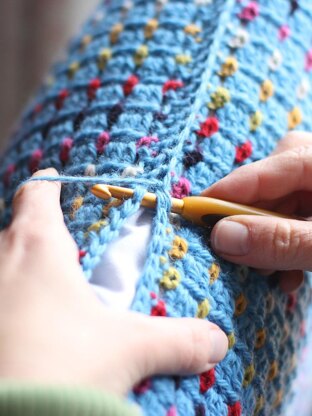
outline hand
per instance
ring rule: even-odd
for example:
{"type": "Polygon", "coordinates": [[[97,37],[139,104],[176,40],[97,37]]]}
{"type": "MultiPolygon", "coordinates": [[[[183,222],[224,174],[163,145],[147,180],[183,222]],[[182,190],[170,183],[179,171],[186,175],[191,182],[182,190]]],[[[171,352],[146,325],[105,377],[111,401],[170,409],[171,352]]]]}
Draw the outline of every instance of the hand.
{"type": "MultiPolygon", "coordinates": [[[[0,233],[0,377],[46,383],[80,384],[98,387],[119,394],[124,394],[142,379],[154,374],[191,374],[207,371],[225,356],[228,345],[227,336],[213,324],[199,319],[181,319],[149,317],[133,312],[117,312],[104,307],[100,302],[86,281],[78,261],[78,249],[64,224],[62,211],[60,207],[60,184],[41,181],[27,184],[17,192],[14,201],[13,220],[9,228],[0,233]]],[[[58,173],[52,169],[36,173],[36,175],[54,175],[58,173]]]]}
{"type": "MultiPolygon", "coordinates": [[[[248,216],[241,215],[225,218],[218,222],[213,229],[211,236],[211,243],[213,248],[219,255],[232,262],[258,268],[262,274],[269,275],[277,270],[282,272],[277,273],[281,287],[286,293],[297,289],[303,281],[303,270],[312,270],[312,223],[308,222],[270,217],[248,216]]],[[[204,191],[202,195],[240,203],[286,214],[293,214],[308,217],[312,215],[312,134],[300,132],[293,132],[281,141],[271,156],[263,160],[241,167],[204,191]]]]}

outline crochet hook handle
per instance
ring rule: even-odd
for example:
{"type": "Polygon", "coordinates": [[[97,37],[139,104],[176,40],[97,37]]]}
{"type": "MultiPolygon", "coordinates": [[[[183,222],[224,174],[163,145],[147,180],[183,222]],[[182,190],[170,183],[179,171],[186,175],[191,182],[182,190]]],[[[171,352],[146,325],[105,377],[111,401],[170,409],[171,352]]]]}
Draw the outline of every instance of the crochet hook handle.
{"type": "MultiPolygon", "coordinates": [[[[269,216],[306,221],[306,218],[295,216],[282,214],[241,204],[226,201],[208,197],[196,196],[192,196],[181,199],[171,198],[171,211],[180,215],[184,218],[195,224],[203,226],[209,226],[213,225],[219,220],[227,216],[238,215],[252,215],[269,216]]],[[[95,185],[91,190],[94,195],[105,200],[112,196],[119,199],[127,199],[132,197],[134,193],[132,189],[107,185],[95,185]]],[[[157,196],[152,193],[146,193],[142,200],[141,205],[148,208],[156,208],[157,196]]]]}

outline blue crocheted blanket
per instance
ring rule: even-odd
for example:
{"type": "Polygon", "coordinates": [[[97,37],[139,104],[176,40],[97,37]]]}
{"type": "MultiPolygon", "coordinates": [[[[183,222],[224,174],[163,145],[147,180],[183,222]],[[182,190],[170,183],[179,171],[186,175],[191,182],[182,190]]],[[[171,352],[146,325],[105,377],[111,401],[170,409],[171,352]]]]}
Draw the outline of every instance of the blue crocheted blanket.
{"type": "Polygon", "coordinates": [[[116,237],[123,223],[139,208],[140,200],[146,190],[158,193],[158,202],[145,267],[137,288],[133,309],[150,315],[171,316],[188,316],[208,319],[221,327],[228,335],[230,348],[226,358],[212,371],[192,377],[160,377],[145,381],[135,388],[132,397],[148,415],[167,416],[183,415],[200,416],[279,415],[288,399],[296,361],[304,336],[310,288],[306,284],[297,295],[286,296],[253,271],[224,261],[213,253],[208,247],[209,231],[180,221],[169,214],[171,194],[177,198],[198,193],[241,165],[261,159],[270,154],[279,139],[289,130],[296,128],[312,130],[312,112],[310,84],[312,66],[312,2],[308,0],[236,0],[105,0],[70,46],[67,59],[56,66],[33,102],[25,112],[1,164],[0,213],[4,226],[10,218],[11,200],[17,185],[37,169],[52,166],[63,173],[62,207],[67,225],[80,248],[81,265],[88,279],[109,243],[116,237]],[[121,204],[114,200],[105,203],[92,196],[86,184],[102,182],[134,187],[136,197],[121,204]]]}

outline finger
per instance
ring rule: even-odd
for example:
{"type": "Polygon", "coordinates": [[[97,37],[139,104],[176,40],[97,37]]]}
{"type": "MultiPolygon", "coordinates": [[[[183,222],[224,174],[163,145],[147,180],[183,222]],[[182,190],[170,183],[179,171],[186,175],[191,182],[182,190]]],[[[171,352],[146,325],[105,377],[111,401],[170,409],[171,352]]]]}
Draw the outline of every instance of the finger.
{"type": "MultiPolygon", "coordinates": [[[[18,190],[14,197],[13,204],[13,220],[22,219],[31,223],[40,221],[43,224],[48,224],[52,222],[63,221],[63,216],[60,204],[60,198],[61,184],[58,182],[37,181],[33,182],[28,182],[18,190]]],[[[42,170],[35,173],[32,177],[49,176],[59,176],[56,170],[52,168],[49,169],[42,170]]]]}
{"type": "Polygon", "coordinates": [[[194,374],[203,372],[209,370],[225,357],[228,347],[228,339],[224,332],[219,329],[216,325],[199,319],[180,318],[182,319],[152,317],[154,318],[147,318],[148,326],[139,336],[137,352],[137,358],[140,363],[144,363],[141,369],[140,379],[157,374],[194,374]]]}
{"type": "Polygon", "coordinates": [[[254,207],[260,208],[288,215],[294,214],[305,217],[312,215],[312,192],[306,191],[297,191],[285,196],[281,197],[271,201],[258,201],[253,204],[254,207]]]}
{"type": "Polygon", "coordinates": [[[294,131],[296,132],[289,132],[283,139],[279,141],[276,148],[271,154],[271,155],[275,155],[294,148],[297,147],[304,145],[312,145],[312,134],[308,132],[298,131],[294,131]]]}
{"type": "Polygon", "coordinates": [[[247,204],[252,204],[258,201],[274,200],[300,190],[308,191],[312,191],[312,182],[310,179],[312,172],[312,146],[302,146],[296,148],[254,163],[241,167],[204,191],[201,195],[247,204]]]}
{"type": "Polygon", "coordinates": [[[287,271],[277,272],[277,276],[279,281],[279,285],[282,291],[287,294],[291,293],[299,289],[302,284],[303,284],[304,278],[304,272],[301,270],[290,270],[292,271],[287,271]]]}
{"type": "Polygon", "coordinates": [[[229,217],[218,222],[213,229],[211,235],[211,244],[213,249],[222,257],[232,262],[262,269],[289,270],[312,270],[312,264],[311,254],[312,244],[312,223],[308,221],[304,221],[288,220],[274,217],[246,216],[239,216],[229,217]]]}

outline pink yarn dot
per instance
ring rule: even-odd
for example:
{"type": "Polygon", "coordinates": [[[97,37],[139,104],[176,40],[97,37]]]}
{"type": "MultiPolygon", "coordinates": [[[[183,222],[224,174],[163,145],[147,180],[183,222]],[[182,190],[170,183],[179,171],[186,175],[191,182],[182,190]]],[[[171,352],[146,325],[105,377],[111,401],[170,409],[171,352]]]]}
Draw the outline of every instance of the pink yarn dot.
{"type": "Polygon", "coordinates": [[[291,33],[290,27],[289,26],[285,24],[286,25],[282,25],[279,29],[279,32],[278,37],[280,41],[283,41],[289,37],[291,33]]]}
{"type": "Polygon", "coordinates": [[[312,48],[311,50],[307,52],[305,59],[305,70],[307,71],[311,71],[312,69],[312,48]]]}
{"type": "Polygon", "coordinates": [[[172,406],[168,411],[166,416],[177,416],[177,411],[176,407],[172,406]]]}
{"type": "Polygon", "coordinates": [[[189,195],[191,188],[190,182],[185,178],[183,177],[181,177],[177,183],[172,186],[172,190],[171,192],[172,196],[176,198],[181,199],[189,195]]]}
{"type": "Polygon", "coordinates": [[[255,19],[259,14],[259,6],[257,2],[251,1],[242,11],[239,15],[239,18],[246,21],[251,21],[255,19]]]}
{"type": "Polygon", "coordinates": [[[140,147],[145,146],[149,147],[152,144],[150,143],[155,143],[159,141],[159,139],[157,137],[147,136],[139,139],[136,144],[136,147],[140,147]]]}

